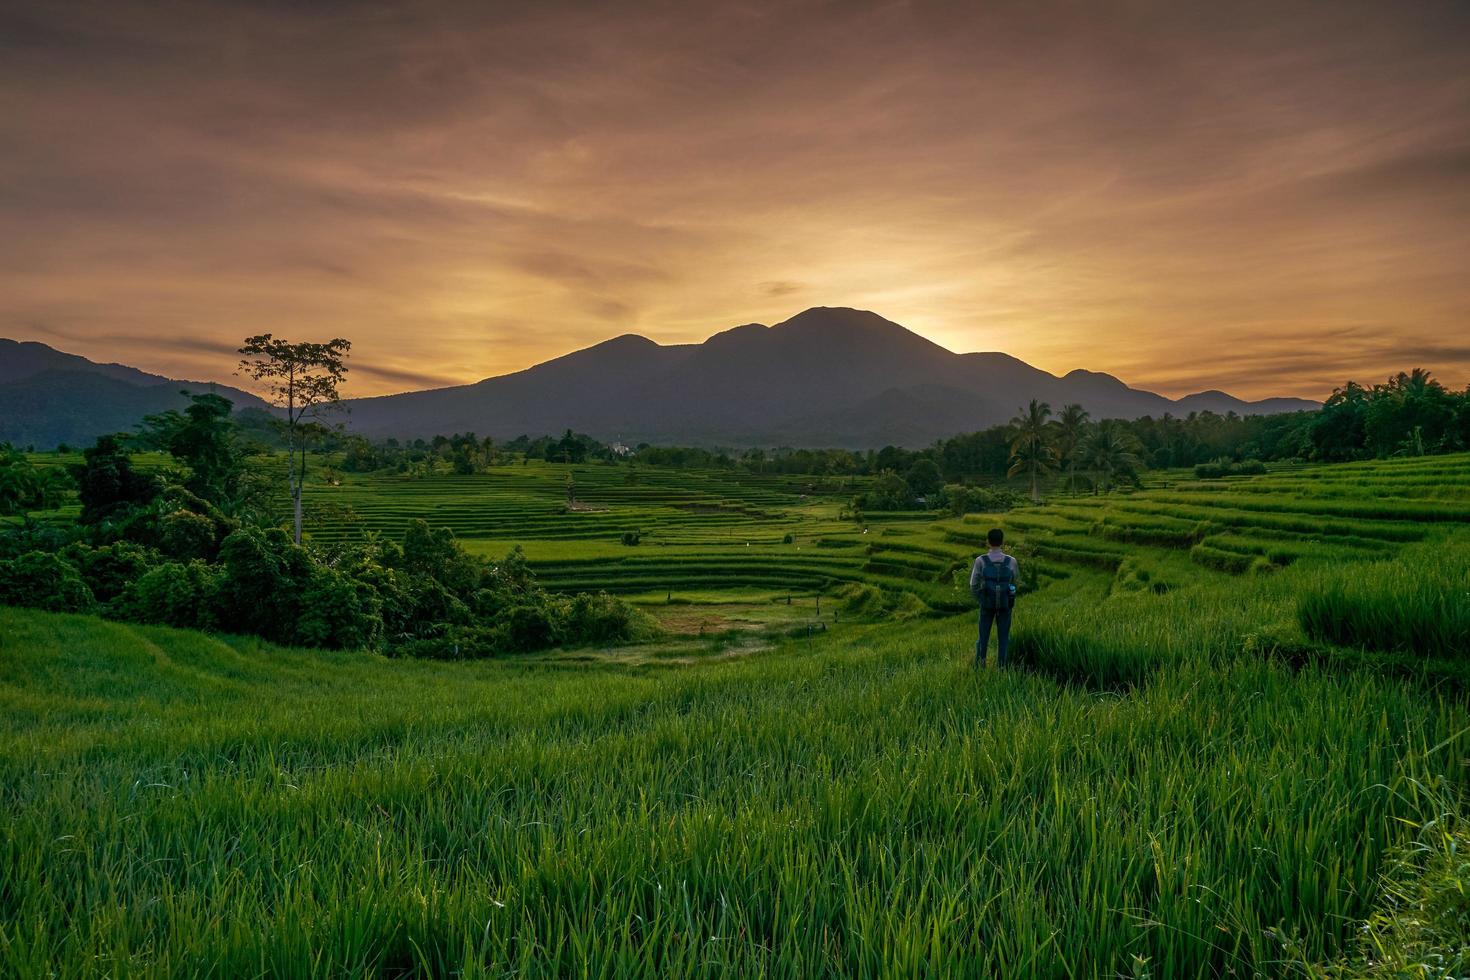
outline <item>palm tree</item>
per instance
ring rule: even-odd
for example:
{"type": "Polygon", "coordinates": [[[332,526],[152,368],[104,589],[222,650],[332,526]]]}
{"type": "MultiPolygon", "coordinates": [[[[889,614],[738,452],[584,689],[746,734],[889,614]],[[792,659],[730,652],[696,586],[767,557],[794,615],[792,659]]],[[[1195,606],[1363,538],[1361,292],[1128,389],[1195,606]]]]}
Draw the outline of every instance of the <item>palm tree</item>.
{"type": "MultiPolygon", "coordinates": [[[[1083,463],[1099,477],[1109,491],[1116,476],[1134,477],[1141,464],[1139,453],[1143,447],[1130,430],[1113,420],[1105,420],[1097,424],[1083,451],[1083,463]]],[[[1094,496],[1097,491],[1097,480],[1094,484],[1094,496]]]]}
{"type": "Polygon", "coordinates": [[[1078,404],[1073,403],[1065,406],[1055,422],[1057,455],[1067,476],[1067,485],[1069,490],[1075,489],[1075,469],[1083,444],[1089,417],[1089,413],[1078,404]]]}
{"type": "Polygon", "coordinates": [[[1042,474],[1053,471],[1057,464],[1057,456],[1052,444],[1053,433],[1049,420],[1052,412],[1049,404],[1032,399],[1027,409],[1011,420],[1012,440],[1010,445],[1011,463],[1007,476],[1014,476],[1025,471],[1030,477],[1031,497],[1034,502],[1040,502],[1039,479],[1042,474]]]}

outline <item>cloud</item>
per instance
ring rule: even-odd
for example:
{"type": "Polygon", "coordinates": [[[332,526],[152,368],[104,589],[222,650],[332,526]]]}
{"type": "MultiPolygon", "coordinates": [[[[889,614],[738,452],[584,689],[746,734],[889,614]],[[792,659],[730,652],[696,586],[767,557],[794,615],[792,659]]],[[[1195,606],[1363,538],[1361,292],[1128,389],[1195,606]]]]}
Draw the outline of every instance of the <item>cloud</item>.
{"type": "Polygon", "coordinates": [[[1323,396],[1346,376],[1373,377],[1418,352],[1450,382],[1470,380],[1466,358],[1431,339],[1463,332],[1470,301],[1462,266],[1470,247],[1470,95],[1461,46],[1470,9],[1453,0],[1404,5],[1147,3],[1107,9],[1075,4],[710,3],[695,13],[672,3],[578,4],[216,2],[186,18],[169,2],[55,2],[0,11],[0,333],[40,323],[87,356],[227,380],[238,338],[266,330],[294,337],[346,335],[354,340],[353,395],[501,374],[630,330],[667,343],[697,340],[736,323],[784,320],[800,298],[872,308],[956,350],[1003,349],[1054,372],[1085,366],[1136,382],[1323,396]]]}

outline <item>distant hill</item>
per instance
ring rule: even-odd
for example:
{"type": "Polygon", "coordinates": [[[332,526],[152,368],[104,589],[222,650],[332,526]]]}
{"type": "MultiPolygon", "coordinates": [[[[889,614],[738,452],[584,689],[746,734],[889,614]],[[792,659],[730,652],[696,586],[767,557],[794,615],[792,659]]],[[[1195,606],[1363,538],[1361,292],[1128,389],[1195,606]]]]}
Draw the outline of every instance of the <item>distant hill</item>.
{"type": "Polygon", "coordinates": [[[1059,378],[1002,353],[956,354],[872,312],[843,308],[813,308],[777,325],[747,324],[717,333],[701,344],[663,346],[637,335],[625,335],[518,372],[467,385],[349,401],[348,427],[369,436],[425,437],[467,430],[501,439],[576,430],[608,441],[715,445],[794,445],[866,448],[890,444],[921,447],[939,438],[1008,421],[1031,397],[1050,402],[1054,409],[1076,401],[1098,418],[1203,412],[1261,414],[1317,408],[1319,403],[1287,397],[1251,403],[1214,390],[1175,400],[1130,387],[1111,375],[1078,370],[1059,378]]]}
{"type": "MultiPolygon", "coordinates": [[[[874,313],[844,308],[813,308],[775,326],[749,323],[716,334],[700,344],[661,345],[641,336],[624,335],[518,372],[466,385],[346,401],[348,427],[369,436],[426,437],[466,430],[502,439],[575,430],[606,440],[707,445],[792,445],[867,448],[889,444],[918,447],[943,437],[1005,422],[1032,397],[1052,404],[1081,403],[1096,418],[1204,411],[1262,414],[1317,408],[1317,403],[1289,397],[1247,402],[1214,389],[1175,400],[1134,388],[1107,374],[1076,370],[1059,378],[1003,353],[956,354],[874,313]]],[[[0,339],[0,441],[48,448],[62,442],[84,445],[102,433],[129,430],[145,415],[185,405],[181,390],[218,392],[241,408],[267,406],[256,396],[225,385],[169,379],[119,364],[101,364],[39,344],[0,339]]]]}
{"type": "Polygon", "coordinates": [[[118,364],[102,364],[37,343],[0,339],[0,442],[49,448],[61,443],[88,445],[100,434],[131,430],[144,416],[187,405],[182,389],[194,393],[214,392],[233,401],[237,409],[267,407],[256,395],[214,383],[170,379],[118,364]]]}

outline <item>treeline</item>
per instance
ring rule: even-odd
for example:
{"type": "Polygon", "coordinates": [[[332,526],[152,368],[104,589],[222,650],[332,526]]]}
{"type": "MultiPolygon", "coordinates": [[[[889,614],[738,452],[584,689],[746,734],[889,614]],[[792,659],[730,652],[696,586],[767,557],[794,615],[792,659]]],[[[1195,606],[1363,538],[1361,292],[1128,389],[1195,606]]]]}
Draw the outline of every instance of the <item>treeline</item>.
{"type": "Polygon", "coordinates": [[[25,489],[24,505],[52,503],[64,478],[81,506],[75,526],[62,528],[29,521],[0,533],[0,603],[59,611],[91,612],[130,621],[257,635],[279,643],[318,647],[379,649],[389,653],[439,657],[489,656],[569,644],[626,642],[650,630],[648,621],[627,604],[605,595],[556,596],[540,588],[517,548],[500,561],[486,561],[465,552],[448,530],[415,521],[400,542],[377,537],[324,547],[298,543],[274,523],[275,487],[262,485],[223,397],[195,396],[188,410],[151,417],[136,436],[103,436],[66,470],[51,466],[39,482],[7,476],[31,465],[11,450],[0,451],[0,476],[25,489]],[[176,465],[154,473],[133,466],[132,450],[143,444],[169,453],[176,465]]]}

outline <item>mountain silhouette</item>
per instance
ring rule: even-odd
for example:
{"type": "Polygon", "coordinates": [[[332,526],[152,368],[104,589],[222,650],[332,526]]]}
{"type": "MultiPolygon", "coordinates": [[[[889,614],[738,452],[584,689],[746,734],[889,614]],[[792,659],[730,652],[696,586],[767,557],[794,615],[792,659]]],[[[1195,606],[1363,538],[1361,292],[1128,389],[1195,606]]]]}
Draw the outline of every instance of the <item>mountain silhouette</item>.
{"type": "Polygon", "coordinates": [[[178,380],[148,373],[119,364],[102,364],[34,342],[21,342],[0,338],[0,442],[49,448],[61,443],[84,446],[102,434],[131,430],[144,416],[187,406],[183,389],[195,394],[213,392],[231,400],[237,408],[267,408],[266,403],[252,394],[217,383],[178,380]]]}
{"type": "Polygon", "coordinates": [[[573,430],[606,440],[707,445],[796,445],[865,448],[890,444],[921,447],[936,439],[1005,422],[1032,398],[1050,402],[1054,409],[1076,401],[1098,418],[1210,411],[1261,414],[1317,408],[1319,403],[1287,397],[1250,403],[1214,390],[1175,400],[1130,387],[1111,375],[1077,369],[1059,378],[1003,353],[956,354],[870,311],[819,306],[772,326],[750,323],[719,332],[700,344],[661,345],[641,336],[624,335],[521,371],[467,385],[347,401],[349,429],[371,436],[422,437],[468,431],[503,439],[573,430]]]}

